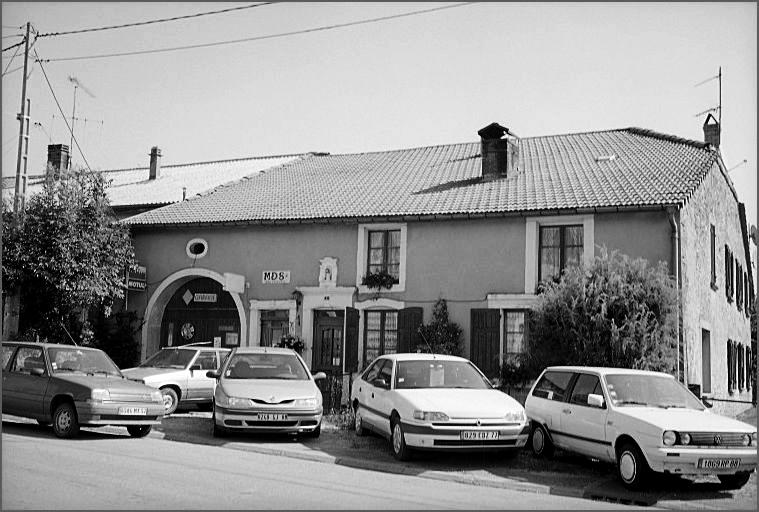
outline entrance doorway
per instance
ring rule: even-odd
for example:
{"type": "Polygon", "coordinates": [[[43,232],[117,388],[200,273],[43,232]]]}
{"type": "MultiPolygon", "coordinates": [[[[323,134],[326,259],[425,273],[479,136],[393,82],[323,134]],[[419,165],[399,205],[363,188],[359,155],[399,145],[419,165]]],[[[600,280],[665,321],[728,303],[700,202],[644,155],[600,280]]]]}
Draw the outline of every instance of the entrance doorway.
{"type": "Polygon", "coordinates": [[[164,312],[161,326],[160,347],[184,345],[192,343],[207,343],[214,346],[229,348],[239,346],[241,330],[238,312],[232,297],[228,292],[224,291],[221,283],[209,278],[198,278],[187,282],[178,288],[169,301],[164,312]]]}
{"type": "Polygon", "coordinates": [[[312,367],[314,372],[321,371],[327,373],[327,379],[317,382],[323,396],[323,405],[325,412],[329,411],[339,406],[342,396],[342,388],[343,374],[342,370],[343,346],[344,311],[336,310],[322,311],[317,309],[314,316],[314,341],[312,367]]]}

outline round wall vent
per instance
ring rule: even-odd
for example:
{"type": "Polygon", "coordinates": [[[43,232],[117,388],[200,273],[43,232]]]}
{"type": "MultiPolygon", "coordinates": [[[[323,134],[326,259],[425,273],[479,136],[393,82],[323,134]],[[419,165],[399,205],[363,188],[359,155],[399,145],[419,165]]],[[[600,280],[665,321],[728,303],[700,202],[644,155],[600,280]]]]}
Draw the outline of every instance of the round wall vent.
{"type": "Polygon", "coordinates": [[[208,243],[203,239],[199,238],[195,238],[188,242],[186,248],[186,252],[189,257],[193,259],[198,259],[203,257],[207,254],[208,250],[208,243]]]}

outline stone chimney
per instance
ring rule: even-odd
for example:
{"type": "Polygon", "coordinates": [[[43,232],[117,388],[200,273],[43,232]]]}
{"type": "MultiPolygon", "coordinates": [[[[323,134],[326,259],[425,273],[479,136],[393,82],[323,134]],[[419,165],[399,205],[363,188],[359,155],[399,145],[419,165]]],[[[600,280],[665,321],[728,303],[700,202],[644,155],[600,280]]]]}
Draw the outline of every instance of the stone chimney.
{"type": "Polygon", "coordinates": [[[48,145],[47,164],[47,173],[53,173],[53,177],[57,179],[59,172],[63,169],[67,169],[69,165],[69,146],[64,144],[57,144],[53,145],[48,145]]]}
{"type": "Polygon", "coordinates": [[[482,177],[485,179],[495,179],[505,177],[512,173],[517,169],[518,159],[518,137],[506,128],[496,123],[492,123],[477,132],[481,139],[482,171],[482,177]],[[501,138],[506,134],[507,138],[501,138]]]}
{"type": "Polygon", "coordinates": [[[154,180],[160,177],[161,159],[161,150],[157,146],[151,147],[150,160],[150,170],[149,179],[154,180]]]}
{"type": "Polygon", "coordinates": [[[720,124],[714,117],[710,112],[707,117],[703,125],[704,137],[704,141],[712,145],[718,150],[720,145],[721,132],[721,128],[720,124]]]}

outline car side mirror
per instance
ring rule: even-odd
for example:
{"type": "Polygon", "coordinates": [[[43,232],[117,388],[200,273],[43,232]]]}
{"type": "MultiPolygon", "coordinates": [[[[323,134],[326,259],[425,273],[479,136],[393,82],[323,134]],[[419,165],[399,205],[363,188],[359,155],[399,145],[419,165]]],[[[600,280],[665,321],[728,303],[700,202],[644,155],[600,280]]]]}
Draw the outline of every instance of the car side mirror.
{"type": "MultiPolygon", "coordinates": [[[[207,377],[216,379],[220,378],[221,374],[219,370],[210,370],[206,372],[206,375],[207,377]]],[[[200,369],[199,366],[198,369],[200,369]]]]}
{"type": "Polygon", "coordinates": [[[190,371],[193,372],[196,370],[202,370],[201,365],[197,364],[196,365],[192,365],[190,368],[190,371]]]}
{"type": "Polygon", "coordinates": [[[30,369],[30,375],[38,376],[42,376],[45,374],[45,370],[41,368],[32,368],[34,369],[30,369]]]}
{"type": "Polygon", "coordinates": [[[381,378],[375,378],[372,382],[373,386],[385,389],[389,389],[389,386],[385,379],[381,378]]]}
{"type": "Polygon", "coordinates": [[[313,379],[316,380],[326,379],[326,373],[321,371],[314,374],[313,375],[313,379]]]}
{"type": "Polygon", "coordinates": [[[702,396],[701,399],[701,400],[705,407],[710,408],[714,407],[713,406],[713,405],[707,398],[702,396]]]}
{"type": "Polygon", "coordinates": [[[589,394],[587,400],[588,405],[594,407],[601,408],[605,408],[604,400],[603,396],[598,394],[589,394]]]}

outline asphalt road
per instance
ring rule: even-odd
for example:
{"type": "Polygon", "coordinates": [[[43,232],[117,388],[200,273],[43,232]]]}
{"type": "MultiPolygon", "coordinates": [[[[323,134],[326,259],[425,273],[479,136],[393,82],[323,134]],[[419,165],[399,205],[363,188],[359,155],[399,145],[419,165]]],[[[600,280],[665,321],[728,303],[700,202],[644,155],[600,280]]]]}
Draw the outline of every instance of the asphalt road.
{"type": "Polygon", "coordinates": [[[133,439],[124,434],[84,429],[77,439],[59,440],[48,430],[33,424],[4,423],[2,437],[2,509],[86,510],[91,509],[149,509],[153,510],[200,509],[517,509],[609,509],[633,507],[566,497],[476,486],[359,469],[206,445],[196,445],[154,438],[133,439]]]}

